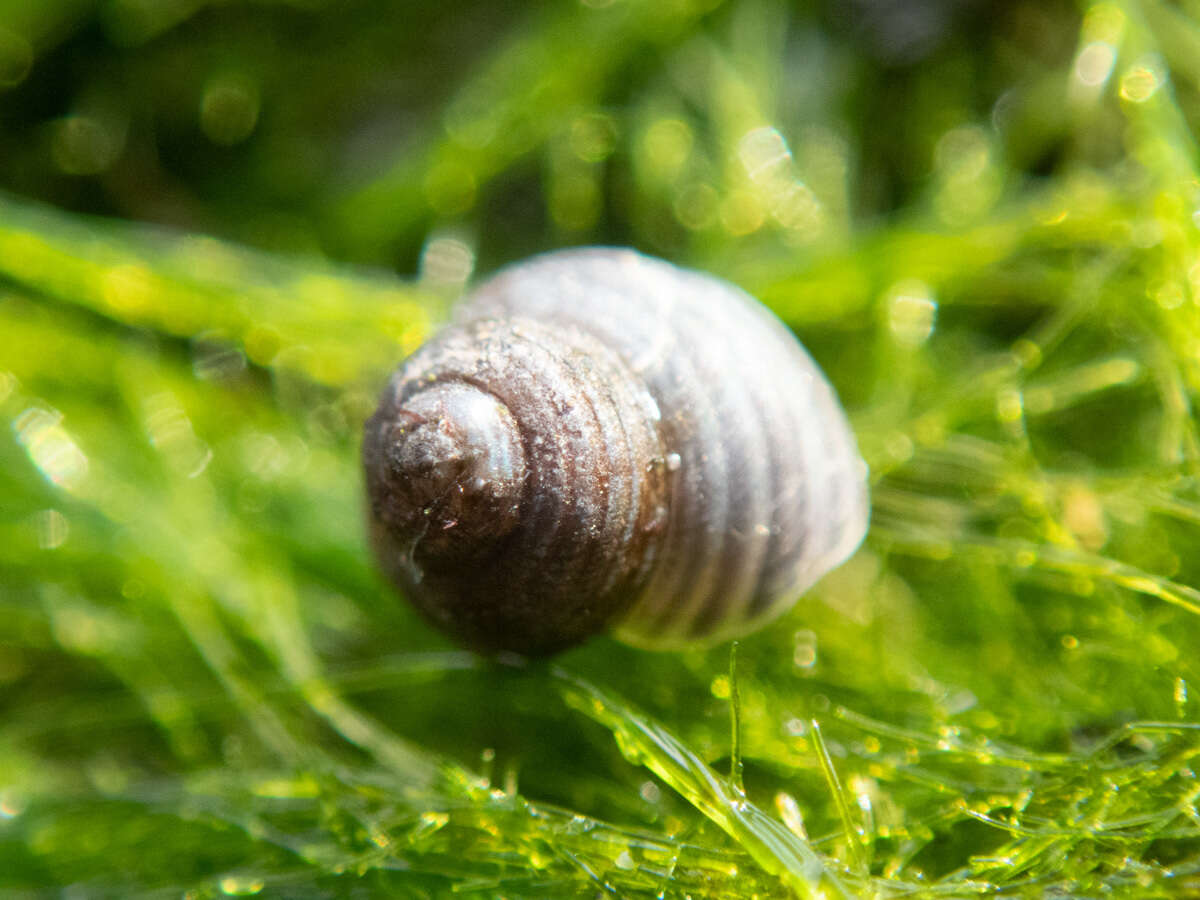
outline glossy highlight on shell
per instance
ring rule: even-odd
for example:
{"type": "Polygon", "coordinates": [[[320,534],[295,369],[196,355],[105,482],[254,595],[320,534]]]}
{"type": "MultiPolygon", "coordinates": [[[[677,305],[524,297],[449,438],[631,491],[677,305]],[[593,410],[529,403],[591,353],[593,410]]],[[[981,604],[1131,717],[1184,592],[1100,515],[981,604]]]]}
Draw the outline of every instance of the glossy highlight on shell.
{"type": "Polygon", "coordinates": [[[866,468],[836,397],[821,371],[787,329],[759,303],[728,283],[623,249],[588,248],[546,254],[502,270],[459,305],[455,321],[406,360],[394,374],[365,430],[363,451],[372,542],[383,569],[429,620],[473,649],[543,655],[569,647],[606,628],[633,644],[661,649],[736,637],[781,614],[814,582],[856,550],[867,528],[866,468]]]}

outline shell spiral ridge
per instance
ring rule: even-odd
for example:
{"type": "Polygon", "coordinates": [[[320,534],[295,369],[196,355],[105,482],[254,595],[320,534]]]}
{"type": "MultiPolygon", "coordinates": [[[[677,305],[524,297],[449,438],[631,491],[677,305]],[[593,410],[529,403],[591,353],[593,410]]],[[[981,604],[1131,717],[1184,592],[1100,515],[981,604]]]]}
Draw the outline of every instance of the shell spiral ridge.
{"type": "MultiPolygon", "coordinates": [[[[657,430],[645,414],[644,389],[613,352],[585,333],[551,329],[535,320],[481,320],[449,329],[424,346],[394,375],[378,411],[367,424],[364,446],[373,544],[384,568],[426,616],[473,647],[543,654],[568,646],[599,630],[634,601],[649,572],[661,534],[664,478],[641,461],[661,454],[657,430]],[[438,503],[414,509],[409,496],[386,483],[412,481],[411,469],[392,473],[391,434],[431,392],[445,391],[448,385],[484,393],[498,404],[512,428],[509,438],[523,464],[520,485],[501,485],[499,506],[488,495],[491,483],[478,484],[482,502],[467,504],[474,516],[444,516],[438,503]]],[[[477,488],[477,464],[442,489],[446,498],[457,499],[477,488]]],[[[444,421],[439,431],[455,429],[444,421]]]]}
{"type": "Polygon", "coordinates": [[[784,325],[751,297],[725,282],[626,250],[591,248],[550,253],[503,270],[476,290],[457,310],[456,323],[415,353],[395,374],[366,430],[364,449],[373,540],[384,568],[429,618],[473,647],[538,654],[556,651],[610,625],[628,643],[662,648],[737,636],[782,613],[825,572],[844,561],[862,541],[867,525],[866,470],[843,412],[825,376],[784,325]],[[394,437],[417,428],[430,445],[396,451],[394,437]]]}

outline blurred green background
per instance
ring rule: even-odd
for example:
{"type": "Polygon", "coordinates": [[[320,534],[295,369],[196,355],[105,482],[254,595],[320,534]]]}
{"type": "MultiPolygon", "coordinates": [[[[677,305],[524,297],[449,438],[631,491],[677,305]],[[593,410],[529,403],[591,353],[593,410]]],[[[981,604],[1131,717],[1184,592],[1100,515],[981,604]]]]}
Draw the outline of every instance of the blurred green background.
{"type": "Polygon", "coordinates": [[[1200,892],[1200,723],[1192,696],[1200,635],[1200,447],[1193,410],[1200,380],[1200,2],[593,0],[577,3],[129,0],[0,0],[0,773],[0,896],[587,897],[1189,896],[1200,892]],[[379,579],[364,545],[357,452],[361,427],[389,370],[427,335],[467,284],[501,265],[555,246],[623,244],[731,279],[761,298],[795,329],[838,386],[872,472],[872,530],[864,547],[784,618],[738,645],[653,655],[601,638],[546,665],[486,664],[434,635],[379,579]]]}

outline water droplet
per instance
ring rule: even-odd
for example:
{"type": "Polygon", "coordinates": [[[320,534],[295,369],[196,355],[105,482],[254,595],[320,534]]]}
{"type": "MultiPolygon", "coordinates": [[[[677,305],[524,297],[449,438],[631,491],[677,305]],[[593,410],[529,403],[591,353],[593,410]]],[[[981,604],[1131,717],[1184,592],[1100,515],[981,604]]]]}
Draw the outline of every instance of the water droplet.
{"type": "Polygon", "coordinates": [[[780,791],[775,797],[775,807],[788,830],[802,839],[808,839],[803,819],[803,815],[798,802],[789,794],[780,791]]]}

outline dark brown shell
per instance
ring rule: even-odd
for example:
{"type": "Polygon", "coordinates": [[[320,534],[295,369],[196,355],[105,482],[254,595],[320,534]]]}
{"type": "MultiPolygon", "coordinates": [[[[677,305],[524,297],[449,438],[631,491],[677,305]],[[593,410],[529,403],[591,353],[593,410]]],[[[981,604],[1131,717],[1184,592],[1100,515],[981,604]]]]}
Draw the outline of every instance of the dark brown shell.
{"type": "Polygon", "coordinates": [[[595,248],[549,253],[503,271],[475,291],[458,309],[457,322],[422,347],[396,371],[365,431],[364,452],[373,545],[385,570],[429,620],[477,650],[544,654],[568,647],[611,625],[620,638],[642,646],[667,647],[738,636],[781,613],[824,573],[850,556],[865,534],[867,519],[866,471],[845,418],[826,379],[789,331],[753,299],[725,282],[625,250],[595,248]]]}

